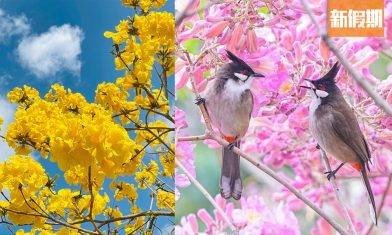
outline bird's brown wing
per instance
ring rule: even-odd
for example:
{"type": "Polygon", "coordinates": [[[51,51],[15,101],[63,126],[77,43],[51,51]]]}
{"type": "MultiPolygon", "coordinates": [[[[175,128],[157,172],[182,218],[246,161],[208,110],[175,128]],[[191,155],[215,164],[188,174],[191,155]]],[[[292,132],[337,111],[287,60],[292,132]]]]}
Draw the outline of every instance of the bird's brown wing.
{"type": "Polygon", "coordinates": [[[331,124],[335,133],[345,144],[351,148],[362,161],[366,163],[370,157],[370,153],[367,146],[366,142],[358,124],[357,120],[352,110],[343,110],[335,108],[328,106],[328,112],[331,116],[331,124]],[[341,112],[344,111],[345,115],[341,112]]]}
{"type": "Polygon", "coordinates": [[[249,107],[249,120],[250,120],[254,104],[254,100],[252,92],[248,89],[249,90],[245,90],[243,94],[241,96],[241,101],[245,107],[249,107]]]}

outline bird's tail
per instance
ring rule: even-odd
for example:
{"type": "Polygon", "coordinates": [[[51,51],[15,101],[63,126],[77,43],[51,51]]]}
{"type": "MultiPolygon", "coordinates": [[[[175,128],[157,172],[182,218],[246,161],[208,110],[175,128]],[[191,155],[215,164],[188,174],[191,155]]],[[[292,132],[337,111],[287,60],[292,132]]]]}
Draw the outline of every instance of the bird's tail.
{"type": "Polygon", "coordinates": [[[360,170],[363,182],[366,188],[369,204],[369,212],[372,220],[375,225],[377,225],[377,215],[374,197],[371,186],[369,180],[366,170],[365,163],[362,163],[361,172],[360,170]]]}
{"type": "MultiPolygon", "coordinates": [[[[222,165],[220,183],[220,191],[223,198],[227,199],[231,197],[237,200],[241,199],[242,189],[242,183],[240,175],[240,160],[239,156],[227,147],[224,147],[222,157],[223,158],[222,165]]],[[[238,139],[233,145],[238,148],[240,147],[240,142],[238,139]]]]}

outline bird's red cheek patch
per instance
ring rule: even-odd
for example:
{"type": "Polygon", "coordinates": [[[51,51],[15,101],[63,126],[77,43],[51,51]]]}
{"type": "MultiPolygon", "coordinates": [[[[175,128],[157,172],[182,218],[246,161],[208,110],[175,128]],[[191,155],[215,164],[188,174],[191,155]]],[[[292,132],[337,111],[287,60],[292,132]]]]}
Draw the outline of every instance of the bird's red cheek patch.
{"type": "Polygon", "coordinates": [[[236,137],[234,136],[227,136],[223,135],[223,138],[230,143],[234,142],[236,139],[236,137]]]}
{"type": "Polygon", "coordinates": [[[362,165],[359,163],[352,163],[351,166],[358,171],[361,171],[362,169],[362,165]]]}

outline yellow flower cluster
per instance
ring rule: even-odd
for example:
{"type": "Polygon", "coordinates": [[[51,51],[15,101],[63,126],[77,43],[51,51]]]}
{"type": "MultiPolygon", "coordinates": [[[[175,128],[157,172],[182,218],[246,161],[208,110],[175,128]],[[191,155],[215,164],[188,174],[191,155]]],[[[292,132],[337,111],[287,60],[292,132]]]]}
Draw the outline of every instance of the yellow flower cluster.
{"type": "Polygon", "coordinates": [[[138,35],[142,42],[148,44],[152,48],[159,48],[155,53],[158,57],[158,61],[167,72],[166,76],[171,75],[174,71],[174,47],[175,43],[174,38],[174,18],[172,14],[167,12],[153,12],[145,16],[136,16],[133,25],[137,29],[138,35]]]}
{"type": "Polygon", "coordinates": [[[135,179],[137,183],[138,181],[138,187],[142,189],[146,189],[148,187],[152,186],[152,185],[156,180],[159,170],[158,164],[155,161],[151,160],[148,166],[143,166],[142,170],[138,172],[135,175],[135,179]]]}
{"type": "MultiPolygon", "coordinates": [[[[48,182],[48,178],[42,166],[32,158],[27,156],[16,155],[11,157],[5,162],[0,163],[0,191],[7,190],[10,192],[10,198],[13,200],[7,201],[1,201],[0,206],[16,211],[23,211],[27,213],[34,214],[33,208],[37,208],[37,204],[32,204],[32,209],[27,205],[24,198],[36,198],[36,193],[48,182]]],[[[14,224],[34,223],[37,218],[29,215],[21,216],[20,214],[9,212],[8,217],[14,224]]]]}
{"type": "MultiPolygon", "coordinates": [[[[15,121],[10,124],[6,137],[8,144],[15,149],[18,154],[27,154],[34,150],[38,150],[44,155],[50,154],[51,161],[57,162],[59,167],[64,173],[66,181],[71,184],[82,184],[85,188],[88,184],[88,169],[91,165],[92,175],[94,179],[94,184],[100,187],[105,177],[113,178],[120,175],[129,175],[134,173],[140,164],[143,154],[136,154],[143,148],[130,139],[125,129],[113,121],[112,112],[97,104],[89,104],[80,93],[73,93],[56,84],[46,95],[44,100],[39,98],[38,92],[33,92],[35,99],[31,99],[27,92],[31,92],[32,88],[27,87],[14,89],[8,96],[11,102],[16,102],[20,104],[15,114],[15,121]],[[23,101],[18,97],[29,97],[23,101]],[[25,101],[29,103],[27,109],[25,101]]],[[[101,99],[102,103],[110,101],[101,99]]]]}
{"type": "Polygon", "coordinates": [[[151,147],[153,147],[159,144],[163,144],[161,143],[161,139],[162,141],[167,143],[168,135],[167,128],[168,128],[167,124],[160,120],[157,120],[157,121],[149,123],[148,126],[149,128],[138,130],[136,132],[136,136],[135,140],[138,144],[140,142],[147,141],[151,147]]]}
{"type": "Polygon", "coordinates": [[[38,91],[28,86],[24,86],[23,88],[19,88],[19,87],[14,89],[10,92],[7,95],[8,100],[13,103],[19,103],[24,105],[27,107],[33,103],[34,103],[34,101],[40,98],[39,95],[38,91]]]}
{"type": "Polygon", "coordinates": [[[154,7],[155,8],[159,8],[163,6],[166,2],[166,0],[122,0],[123,4],[126,6],[132,7],[136,7],[139,6],[144,12],[148,12],[150,8],[154,7]]]}
{"type": "MultiPolygon", "coordinates": [[[[73,191],[67,188],[54,191],[50,188],[50,181],[43,168],[36,160],[29,156],[15,155],[0,164],[0,191],[7,190],[10,198],[4,201],[0,201],[0,211],[5,211],[9,220],[13,223],[18,225],[33,223],[33,230],[50,230],[51,226],[45,223],[51,220],[38,215],[44,211],[46,215],[54,214],[71,219],[80,219],[83,214],[90,211],[91,195],[82,195],[80,191],[73,191]]],[[[108,194],[100,195],[97,191],[93,191],[94,201],[91,214],[93,218],[102,213],[110,200],[108,194]]],[[[63,229],[56,233],[46,233],[49,234],[79,234],[72,230],[63,229]]],[[[21,229],[17,234],[24,234],[21,229]]]]}
{"type": "MultiPolygon", "coordinates": [[[[125,226],[125,230],[126,234],[136,234],[136,231],[140,230],[140,228],[142,228],[145,222],[145,217],[143,216],[139,216],[141,217],[137,217],[133,222],[128,225],[125,226]]],[[[140,208],[135,205],[131,208],[131,213],[134,214],[140,213],[141,212],[140,208]]]]}
{"type": "Polygon", "coordinates": [[[119,201],[126,197],[129,201],[134,203],[138,197],[137,191],[134,185],[124,182],[115,183],[117,182],[112,182],[111,187],[112,189],[116,189],[115,190],[114,198],[119,201]]]}
{"type": "MultiPolygon", "coordinates": [[[[156,207],[160,210],[174,210],[174,194],[160,177],[174,178],[174,145],[170,134],[173,130],[168,123],[174,119],[169,116],[169,103],[167,85],[167,80],[174,70],[174,15],[166,12],[149,12],[153,8],[158,8],[164,5],[167,0],[123,0],[124,5],[135,8],[136,16],[120,21],[113,32],[105,32],[104,36],[113,40],[115,57],[114,61],[116,69],[125,71],[124,76],[117,78],[114,83],[101,83],[96,87],[95,102],[90,102],[82,95],[55,83],[43,97],[35,88],[27,86],[14,88],[7,96],[9,101],[18,105],[14,120],[8,127],[5,137],[7,144],[15,150],[16,154],[0,165],[0,192],[7,192],[0,204],[0,214],[11,223],[18,225],[31,224],[31,231],[26,233],[24,229],[17,230],[16,234],[58,234],[62,235],[79,234],[84,231],[87,223],[97,229],[95,222],[100,225],[99,230],[110,224],[123,228],[127,234],[134,234],[142,229],[145,234],[153,234],[145,225],[151,216],[140,216],[130,219],[122,214],[137,214],[142,212],[137,202],[141,190],[149,190],[155,198],[156,207]],[[39,152],[41,156],[55,163],[63,173],[66,182],[77,187],[58,189],[55,185],[56,177],[50,178],[38,161],[28,155],[34,152],[39,152]],[[114,205],[110,206],[110,199],[118,201],[125,199],[132,208],[128,213],[114,205]],[[142,162],[147,150],[154,152],[147,165],[142,162]],[[107,178],[111,179],[109,194],[99,192],[101,188],[106,187],[107,178]],[[132,177],[134,184],[125,182],[132,177]],[[153,83],[153,78],[160,79],[153,83]]],[[[0,117],[0,127],[4,121],[0,117]]]]}
{"type": "Polygon", "coordinates": [[[112,38],[113,42],[116,44],[120,44],[128,39],[128,33],[129,29],[128,22],[127,20],[123,20],[114,28],[116,29],[116,33],[110,32],[111,31],[106,31],[104,34],[104,36],[108,38],[112,38]]]}
{"type": "MultiPolygon", "coordinates": [[[[163,71],[161,76],[165,79],[173,73],[174,69],[174,18],[172,14],[167,12],[152,12],[145,15],[135,16],[133,20],[125,21],[121,21],[116,27],[116,32],[105,31],[104,36],[112,39],[114,44],[117,45],[115,61],[116,69],[122,70],[127,69],[125,76],[117,80],[125,89],[134,88],[147,87],[151,87],[151,73],[155,61],[160,63],[163,71]],[[121,43],[126,43],[122,51],[120,47],[121,43]]],[[[153,4],[160,1],[151,1],[153,4]]],[[[141,2],[151,2],[149,1],[138,1],[141,2]]]]}
{"type": "MultiPolygon", "coordinates": [[[[159,160],[160,158],[160,162],[163,168],[163,175],[166,176],[170,177],[174,176],[175,166],[175,161],[174,154],[170,152],[166,153],[168,154],[161,154],[159,160]]],[[[175,146],[173,142],[170,148],[174,150],[175,148],[175,146]]]]}
{"type": "MultiPolygon", "coordinates": [[[[122,217],[123,215],[120,210],[116,207],[117,208],[109,208],[105,209],[104,214],[111,219],[116,219],[122,217]]],[[[116,224],[118,226],[120,226],[122,222],[121,221],[117,221],[116,224]]]]}
{"type": "Polygon", "coordinates": [[[175,205],[175,197],[174,193],[170,192],[167,192],[163,190],[158,190],[157,195],[157,206],[159,209],[163,209],[165,208],[174,211],[175,205]]]}
{"type": "Polygon", "coordinates": [[[96,95],[95,99],[97,103],[109,110],[113,113],[119,116],[122,123],[127,124],[131,121],[127,118],[129,118],[135,122],[139,120],[140,110],[137,106],[136,102],[132,101],[128,101],[129,93],[120,87],[115,84],[111,83],[102,83],[98,85],[96,91],[96,95]]]}
{"type": "Polygon", "coordinates": [[[169,110],[169,103],[165,96],[163,91],[158,89],[152,89],[154,90],[150,91],[149,95],[146,97],[140,95],[135,97],[135,102],[145,109],[157,109],[161,111],[163,113],[167,113],[169,110]]]}

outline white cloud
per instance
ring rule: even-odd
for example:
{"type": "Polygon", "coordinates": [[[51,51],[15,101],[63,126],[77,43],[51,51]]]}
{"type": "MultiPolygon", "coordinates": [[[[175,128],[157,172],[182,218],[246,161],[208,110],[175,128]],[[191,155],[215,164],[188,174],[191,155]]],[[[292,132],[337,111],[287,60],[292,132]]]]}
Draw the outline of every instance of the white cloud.
{"type": "MultiPolygon", "coordinates": [[[[4,121],[3,126],[2,124],[0,134],[3,135],[5,134],[7,128],[9,123],[11,123],[14,119],[15,106],[11,104],[4,98],[0,96],[0,116],[4,121]]],[[[6,160],[9,156],[14,154],[14,150],[10,148],[4,140],[4,139],[0,138],[0,162],[6,160]]]]}
{"type": "Polygon", "coordinates": [[[81,53],[81,43],[84,37],[83,32],[78,26],[72,26],[68,24],[65,24],[61,26],[52,26],[48,31],[38,35],[32,35],[24,37],[17,47],[17,54],[22,66],[29,70],[39,78],[41,78],[53,76],[62,71],[67,71],[72,73],[77,76],[80,76],[81,64],[79,56],[81,53]]]}
{"type": "Polygon", "coordinates": [[[0,44],[8,42],[8,41],[12,36],[19,35],[27,35],[30,31],[30,25],[26,16],[22,15],[14,16],[6,14],[1,8],[0,10],[0,44]]]}

